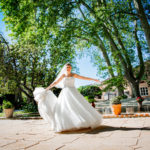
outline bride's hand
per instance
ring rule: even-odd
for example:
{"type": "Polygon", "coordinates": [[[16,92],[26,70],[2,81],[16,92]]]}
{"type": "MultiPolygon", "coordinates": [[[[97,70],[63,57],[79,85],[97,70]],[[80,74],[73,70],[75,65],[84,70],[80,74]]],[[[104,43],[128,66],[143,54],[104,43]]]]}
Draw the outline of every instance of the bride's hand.
{"type": "Polygon", "coordinates": [[[52,88],[45,88],[46,91],[50,90],[52,88]]]}
{"type": "Polygon", "coordinates": [[[52,85],[49,85],[45,90],[47,91],[51,89],[52,87],[52,85]]]}

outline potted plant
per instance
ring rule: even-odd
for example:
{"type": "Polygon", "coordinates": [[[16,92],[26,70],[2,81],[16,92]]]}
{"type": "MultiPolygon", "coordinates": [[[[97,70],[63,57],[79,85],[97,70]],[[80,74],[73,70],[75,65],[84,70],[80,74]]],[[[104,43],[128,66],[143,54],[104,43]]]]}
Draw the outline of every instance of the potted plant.
{"type": "Polygon", "coordinates": [[[142,103],[144,100],[144,98],[140,96],[136,98],[136,100],[138,103],[138,107],[139,111],[142,111],[142,103]]]}
{"type": "Polygon", "coordinates": [[[85,96],[85,98],[90,104],[91,102],[91,104],[95,109],[95,102],[94,104],[95,100],[94,99],[89,97],[90,96],[85,96]]]}
{"type": "Polygon", "coordinates": [[[110,102],[111,102],[112,106],[112,112],[116,115],[122,114],[121,113],[121,97],[119,96],[112,98],[110,102]]]}
{"type": "Polygon", "coordinates": [[[5,113],[5,117],[8,118],[9,118],[13,117],[14,105],[9,101],[3,100],[3,105],[2,105],[4,113],[5,113]]]}

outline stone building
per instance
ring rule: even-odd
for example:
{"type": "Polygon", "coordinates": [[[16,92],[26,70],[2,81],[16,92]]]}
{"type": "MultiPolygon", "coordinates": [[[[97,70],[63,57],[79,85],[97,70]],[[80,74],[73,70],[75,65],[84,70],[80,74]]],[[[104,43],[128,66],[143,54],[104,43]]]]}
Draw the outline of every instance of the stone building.
{"type": "MultiPolygon", "coordinates": [[[[145,62],[145,73],[139,85],[139,87],[140,93],[143,98],[147,98],[148,96],[150,99],[150,60],[149,60],[145,62]]],[[[101,98],[101,100],[109,100],[114,97],[119,95],[118,94],[117,90],[116,89],[115,91],[111,91],[103,92],[101,98]]],[[[124,91],[125,95],[127,95],[128,98],[131,98],[133,94],[132,88],[131,88],[130,84],[126,84],[128,85],[126,86],[124,91]]],[[[133,69],[138,69],[138,66],[135,68],[133,69]]]]}

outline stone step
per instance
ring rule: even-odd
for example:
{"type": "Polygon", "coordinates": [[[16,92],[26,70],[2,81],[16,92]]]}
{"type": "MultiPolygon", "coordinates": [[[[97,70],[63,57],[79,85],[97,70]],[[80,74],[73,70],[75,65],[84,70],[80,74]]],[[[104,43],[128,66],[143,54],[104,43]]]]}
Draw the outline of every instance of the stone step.
{"type": "Polygon", "coordinates": [[[119,115],[109,114],[105,114],[104,113],[103,118],[131,118],[144,117],[150,117],[150,113],[135,113],[133,114],[123,114],[119,115]]]}

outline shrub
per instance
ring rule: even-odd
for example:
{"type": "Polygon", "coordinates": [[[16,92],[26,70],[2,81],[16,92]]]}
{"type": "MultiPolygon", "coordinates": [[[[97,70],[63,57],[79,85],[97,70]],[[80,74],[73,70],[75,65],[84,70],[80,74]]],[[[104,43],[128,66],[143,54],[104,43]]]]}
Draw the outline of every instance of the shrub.
{"type": "Polygon", "coordinates": [[[0,105],[0,112],[2,112],[2,105],[0,105]]]}
{"type": "Polygon", "coordinates": [[[95,102],[95,100],[94,99],[89,97],[90,96],[85,96],[85,99],[90,103],[95,102]]]}
{"type": "Polygon", "coordinates": [[[122,99],[125,99],[129,97],[127,95],[123,95],[122,97],[121,95],[122,99]]]}
{"type": "Polygon", "coordinates": [[[102,93],[100,88],[96,86],[80,86],[82,87],[78,88],[78,91],[84,96],[88,96],[88,98],[93,99],[94,99],[95,96],[100,97],[101,97],[101,95],[102,93]]]}
{"type": "Polygon", "coordinates": [[[15,95],[13,94],[1,94],[0,97],[0,104],[2,104],[3,100],[5,100],[9,101],[14,105],[16,109],[19,109],[22,102],[22,100],[19,96],[16,100],[15,97],[15,95]]]}
{"type": "Polygon", "coordinates": [[[9,101],[3,100],[3,103],[2,108],[5,109],[13,108],[15,106],[9,101]]]}
{"type": "Polygon", "coordinates": [[[26,112],[37,112],[38,111],[37,106],[38,105],[36,105],[32,102],[28,103],[24,103],[24,106],[23,104],[22,109],[26,112]]]}

